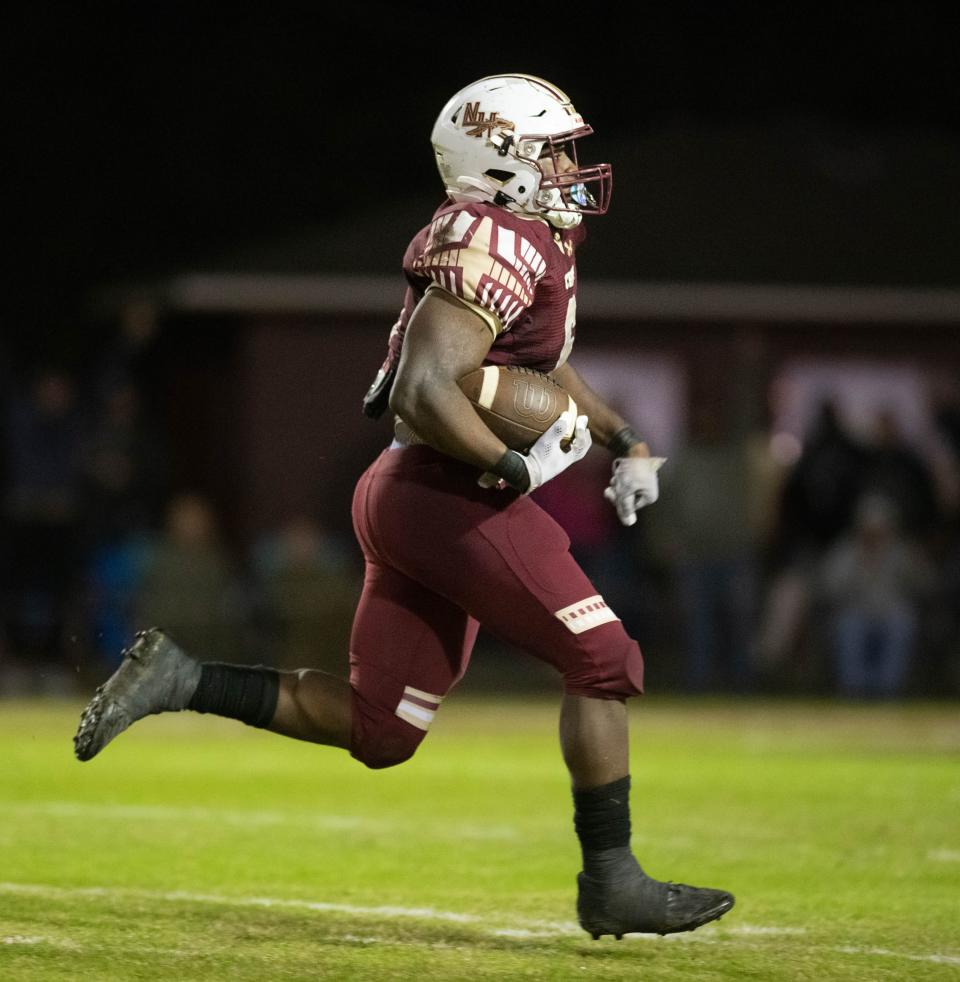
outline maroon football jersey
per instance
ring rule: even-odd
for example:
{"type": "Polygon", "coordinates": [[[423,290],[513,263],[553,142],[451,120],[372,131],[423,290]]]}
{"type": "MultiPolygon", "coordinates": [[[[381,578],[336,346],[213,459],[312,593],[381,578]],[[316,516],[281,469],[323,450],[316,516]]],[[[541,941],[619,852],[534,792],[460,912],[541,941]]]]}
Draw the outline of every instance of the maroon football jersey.
{"type": "Polygon", "coordinates": [[[499,207],[481,203],[446,204],[439,208],[430,224],[416,235],[406,250],[402,266],[409,285],[401,313],[391,332],[385,371],[398,363],[406,327],[415,307],[428,289],[444,289],[475,310],[488,325],[495,337],[485,364],[516,365],[548,372],[562,365],[569,355],[575,335],[576,311],[576,248],[586,236],[584,227],[559,231],[540,219],[525,219],[499,207]]]}

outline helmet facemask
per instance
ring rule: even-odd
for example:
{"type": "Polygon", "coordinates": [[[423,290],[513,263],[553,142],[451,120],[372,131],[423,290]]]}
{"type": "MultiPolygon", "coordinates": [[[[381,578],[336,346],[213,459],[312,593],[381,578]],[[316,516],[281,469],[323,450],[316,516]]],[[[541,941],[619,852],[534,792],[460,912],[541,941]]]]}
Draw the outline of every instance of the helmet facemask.
{"type": "Polygon", "coordinates": [[[594,132],[588,124],[563,133],[513,136],[502,132],[489,138],[504,159],[504,170],[487,170],[485,177],[507,177],[509,164],[516,161],[533,168],[537,190],[520,201],[503,191],[495,197],[495,202],[510,209],[541,215],[558,228],[572,227],[579,224],[583,215],[602,215],[608,210],[612,189],[612,167],[605,163],[580,167],[576,141],[594,132]]]}
{"type": "Polygon", "coordinates": [[[538,166],[543,174],[536,197],[536,204],[551,211],[601,215],[608,211],[612,189],[612,167],[605,163],[580,167],[575,141],[594,132],[589,125],[584,126],[566,133],[539,137],[526,137],[521,141],[539,142],[538,166]],[[550,162],[545,170],[543,162],[550,162]]]}

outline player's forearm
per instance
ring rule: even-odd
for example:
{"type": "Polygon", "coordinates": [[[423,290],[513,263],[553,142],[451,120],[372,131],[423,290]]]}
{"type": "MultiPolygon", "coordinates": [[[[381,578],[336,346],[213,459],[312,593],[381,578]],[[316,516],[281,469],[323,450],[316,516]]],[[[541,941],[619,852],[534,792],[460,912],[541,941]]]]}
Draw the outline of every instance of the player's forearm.
{"type": "Polygon", "coordinates": [[[390,406],[425,442],[444,453],[486,470],[493,469],[507,451],[505,444],[494,435],[482,421],[457,385],[448,381],[423,379],[394,390],[390,406]]]}
{"type": "MultiPolygon", "coordinates": [[[[605,447],[609,447],[613,439],[631,425],[587,384],[569,363],[551,373],[576,402],[580,412],[588,416],[591,434],[595,442],[605,447]]],[[[651,452],[645,441],[640,440],[630,446],[624,455],[649,457],[651,452]]]]}

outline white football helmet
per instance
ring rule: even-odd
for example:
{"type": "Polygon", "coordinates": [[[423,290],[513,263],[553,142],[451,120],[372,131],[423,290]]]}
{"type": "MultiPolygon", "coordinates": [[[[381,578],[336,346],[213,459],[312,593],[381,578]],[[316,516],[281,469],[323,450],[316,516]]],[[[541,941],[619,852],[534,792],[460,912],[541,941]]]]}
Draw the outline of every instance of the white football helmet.
{"type": "Polygon", "coordinates": [[[608,209],[612,186],[612,167],[606,163],[580,167],[577,156],[576,140],[593,132],[560,89],[541,79],[523,74],[488,76],[462,89],[443,108],[434,126],[431,139],[441,178],[452,201],[487,201],[511,211],[542,217],[559,229],[578,226],[584,214],[604,214],[608,209]]]}

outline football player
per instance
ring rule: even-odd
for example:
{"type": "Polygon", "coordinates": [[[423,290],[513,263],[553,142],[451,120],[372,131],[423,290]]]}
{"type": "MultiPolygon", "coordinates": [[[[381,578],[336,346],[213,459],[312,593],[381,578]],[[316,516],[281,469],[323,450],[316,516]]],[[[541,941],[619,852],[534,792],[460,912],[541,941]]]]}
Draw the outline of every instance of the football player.
{"type": "Polygon", "coordinates": [[[627,422],[586,385],[569,362],[576,324],[576,252],[585,235],[583,217],[606,212],[613,184],[610,164],[581,164],[579,142],[592,132],[563,91],[537,77],[512,74],[487,77],[460,90],[439,113],[431,140],[447,198],[405,251],[404,268],[407,284],[402,311],[390,335],[387,358],[363,403],[368,416],[395,413],[395,439],[359,479],[352,518],[366,561],[365,583],[352,630],[349,682],[309,668],[294,672],[195,661],[156,627],[140,633],[117,671],[83,711],[74,750],[87,761],[134,721],[150,713],[187,709],[215,713],[300,739],[342,748],[373,769],[407,761],[425,736],[443,699],[465,670],[479,625],[557,668],[565,683],[560,720],[561,749],[572,780],[575,828],[583,851],[577,905],[580,924],[594,936],[687,931],[723,915],[735,902],[728,892],[663,882],[646,875],[630,849],[628,737],[625,700],[642,692],[643,664],[639,648],[570,555],[567,535],[528,495],[583,457],[594,441],[612,452],[613,472],[606,494],[624,525],[633,525],[638,509],[657,500],[659,462],[627,422]],[[511,450],[482,422],[456,381],[480,365],[517,365],[548,372],[572,395],[582,415],[563,414],[524,454],[511,450]]]}

